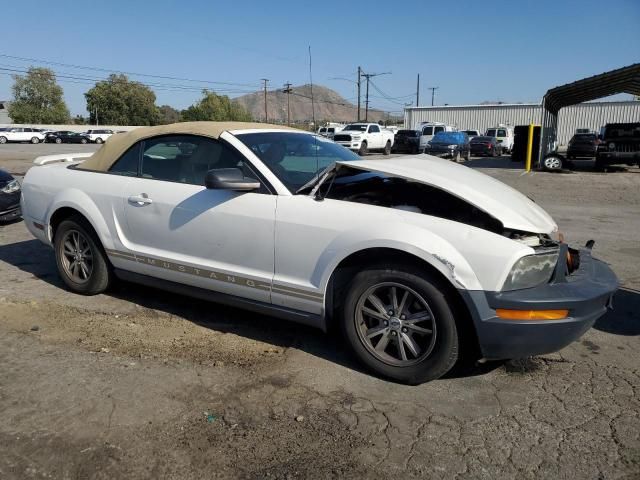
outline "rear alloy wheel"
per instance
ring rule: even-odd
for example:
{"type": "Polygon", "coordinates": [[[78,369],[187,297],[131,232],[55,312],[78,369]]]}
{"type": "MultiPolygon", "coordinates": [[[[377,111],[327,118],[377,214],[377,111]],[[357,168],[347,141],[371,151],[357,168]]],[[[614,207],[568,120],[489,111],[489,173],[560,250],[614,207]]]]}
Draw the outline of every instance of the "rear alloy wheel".
{"type": "Polygon", "coordinates": [[[100,144],[104,143],[102,142],[104,141],[100,138],[97,138],[95,141],[95,143],[100,144]]]}
{"type": "Polygon", "coordinates": [[[3,136],[0,136],[0,144],[4,144],[7,143],[7,138],[3,136]]]}
{"type": "Polygon", "coordinates": [[[39,139],[36,137],[32,137],[30,141],[33,144],[37,144],[39,143],[39,139]]]}
{"type": "Polygon", "coordinates": [[[56,144],[60,144],[62,143],[62,139],[60,138],[56,138],[55,141],[56,144]]]}
{"type": "Polygon", "coordinates": [[[391,151],[391,142],[389,141],[388,140],[385,146],[384,151],[383,150],[384,155],[390,155],[391,151]]]}
{"type": "Polygon", "coordinates": [[[545,170],[552,171],[558,171],[562,169],[563,163],[562,159],[558,156],[552,155],[553,156],[548,156],[543,159],[543,166],[545,170]]]}
{"type": "Polygon", "coordinates": [[[343,307],[343,329],[347,340],[358,359],[377,374],[403,383],[418,384],[441,377],[454,365],[458,357],[459,343],[455,320],[443,289],[424,272],[412,272],[408,267],[364,270],[356,275],[349,286],[343,307]]]}
{"type": "Polygon", "coordinates": [[[86,295],[93,295],[101,293],[106,290],[111,280],[110,268],[105,254],[101,247],[98,239],[90,225],[82,217],[73,217],[68,220],[63,221],[58,227],[55,234],[54,243],[56,261],[59,273],[65,284],[74,292],[86,295]]]}
{"type": "Polygon", "coordinates": [[[82,144],[87,144],[88,142],[86,138],[82,138],[81,141],[82,144]]]}
{"type": "Polygon", "coordinates": [[[364,156],[366,155],[368,151],[367,142],[365,141],[363,141],[358,152],[358,153],[360,156],[364,156]]]}
{"type": "Polygon", "coordinates": [[[460,153],[461,152],[457,151],[456,152],[453,156],[453,161],[457,163],[461,162],[460,161],[460,153]]]}

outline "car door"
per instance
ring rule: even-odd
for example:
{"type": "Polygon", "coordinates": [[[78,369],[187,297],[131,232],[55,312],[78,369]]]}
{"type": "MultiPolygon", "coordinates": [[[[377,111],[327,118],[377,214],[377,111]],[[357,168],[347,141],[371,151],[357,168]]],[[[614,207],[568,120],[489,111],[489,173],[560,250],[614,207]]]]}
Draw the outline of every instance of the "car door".
{"type": "Polygon", "coordinates": [[[370,125],[368,130],[369,136],[369,148],[374,149],[378,149],[383,147],[382,139],[382,135],[380,129],[377,125],[370,125]]]}
{"type": "Polygon", "coordinates": [[[240,168],[248,175],[252,175],[251,165],[238,153],[229,146],[211,138],[189,135],[171,135],[151,138],[140,143],[139,175],[127,181],[124,196],[125,223],[121,226],[122,244],[136,256],[130,267],[135,272],[181,283],[266,302],[270,301],[270,290],[274,267],[274,230],[276,199],[264,185],[259,191],[247,192],[205,188],[204,179],[207,171],[223,168],[240,168]]]}

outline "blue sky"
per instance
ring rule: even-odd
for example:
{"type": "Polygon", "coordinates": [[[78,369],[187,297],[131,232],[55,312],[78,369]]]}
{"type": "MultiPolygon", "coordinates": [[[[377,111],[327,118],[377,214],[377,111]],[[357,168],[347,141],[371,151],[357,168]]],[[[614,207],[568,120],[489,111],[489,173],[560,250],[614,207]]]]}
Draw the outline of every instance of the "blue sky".
{"type": "MultiPolygon", "coordinates": [[[[184,108],[199,98],[199,88],[206,86],[234,96],[259,88],[261,78],[268,78],[273,89],[285,83],[302,84],[309,82],[307,48],[311,44],[314,82],[335,89],[350,101],[355,101],[355,84],[334,77],[354,78],[358,64],[367,72],[393,72],[374,79],[376,86],[393,101],[372,90],[372,106],[399,112],[404,102],[415,101],[416,75],[421,73],[421,105],[431,101],[427,86],[438,86],[436,104],[471,104],[489,100],[516,102],[538,101],[548,88],[640,61],[640,0],[579,1],[557,0],[463,1],[452,2],[416,0],[410,1],[252,1],[181,0],[78,2],[25,1],[3,2],[0,54],[66,64],[227,83],[211,84],[145,77],[131,78],[163,87],[155,89],[159,103],[184,108]]],[[[85,113],[84,92],[91,87],[91,79],[104,77],[108,73],[59,65],[48,65],[61,75],[74,78],[59,78],[72,114],[85,113]]],[[[12,80],[5,69],[22,70],[35,62],[0,56],[0,99],[10,99],[12,80]]]]}

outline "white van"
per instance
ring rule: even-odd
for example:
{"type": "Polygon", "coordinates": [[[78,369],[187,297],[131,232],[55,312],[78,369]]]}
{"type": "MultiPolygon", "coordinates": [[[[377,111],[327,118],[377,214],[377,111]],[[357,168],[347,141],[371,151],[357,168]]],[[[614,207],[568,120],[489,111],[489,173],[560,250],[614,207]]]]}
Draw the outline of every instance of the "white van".
{"type": "Polygon", "coordinates": [[[500,123],[497,127],[491,127],[486,130],[485,136],[495,137],[497,142],[501,144],[503,148],[503,152],[508,153],[512,152],[514,140],[514,136],[513,127],[508,126],[500,123]]]}
{"type": "Polygon", "coordinates": [[[422,153],[425,149],[430,140],[432,140],[435,134],[441,132],[452,132],[457,130],[453,126],[447,125],[443,123],[437,122],[421,122],[415,129],[421,131],[420,144],[419,148],[422,153]]]}
{"type": "Polygon", "coordinates": [[[326,137],[330,139],[333,139],[335,134],[343,130],[345,126],[346,125],[328,125],[326,126],[320,127],[317,132],[320,135],[326,137]]]}

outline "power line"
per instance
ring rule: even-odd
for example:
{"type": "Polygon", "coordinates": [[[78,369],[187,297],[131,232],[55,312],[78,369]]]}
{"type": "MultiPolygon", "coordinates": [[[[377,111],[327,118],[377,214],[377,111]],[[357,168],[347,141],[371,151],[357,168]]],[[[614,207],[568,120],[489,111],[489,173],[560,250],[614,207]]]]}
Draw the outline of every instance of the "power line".
{"type": "MultiPolygon", "coordinates": [[[[59,81],[67,83],[90,84],[94,84],[98,82],[109,81],[109,78],[99,77],[92,77],[69,74],[65,72],[57,72],[52,70],[57,79],[62,79],[59,81]]],[[[154,89],[177,91],[194,91],[201,92],[203,87],[192,85],[186,85],[159,83],[151,83],[134,80],[138,83],[154,89]]],[[[27,74],[31,72],[25,68],[12,65],[0,64],[0,70],[14,74],[27,74]]],[[[230,93],[250,93],[254,90],[226,89],[212,89],[212,91],[230,93]]]]}
{"type": "Polygon", "coordinates": [[[248,87],[257,86],[257,84],[248,84],[194,79],[164,75],[148,74],[136,72],[131,72],[115,69],[109,69],[73,64],[68,64],[64,63],[32,58],[15,56],[6,54],[0,54],[0,57],[9,58],[22,61],[31,62],[35,62],[50,65],[62,66],[77,69],[99,71],[109,73],[117,73],[129,75],[169,80],[186,81],[190,82],[225,85],[232,86],[243,86],[248,87]]]}

